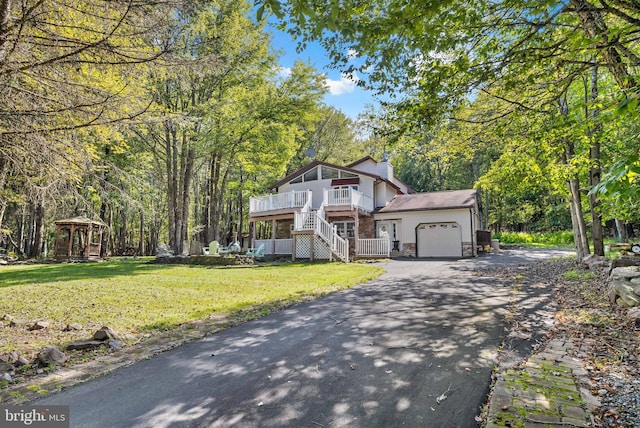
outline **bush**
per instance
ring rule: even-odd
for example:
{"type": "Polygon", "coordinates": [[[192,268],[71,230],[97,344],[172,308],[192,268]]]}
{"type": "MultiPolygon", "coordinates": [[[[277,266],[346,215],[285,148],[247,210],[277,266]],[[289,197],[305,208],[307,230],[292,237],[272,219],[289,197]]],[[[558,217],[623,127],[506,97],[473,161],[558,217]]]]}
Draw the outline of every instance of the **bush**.
{"type": "Polygon", "coordinates": [[[573,235],[572,231],[557,231],[559,232],[537,233],[515,232],[502,232],[495,235],[495,239],[499,239],[501,243],[508,244],[529,244],[552,245],[564,246],[574,244],[573,235]]]}

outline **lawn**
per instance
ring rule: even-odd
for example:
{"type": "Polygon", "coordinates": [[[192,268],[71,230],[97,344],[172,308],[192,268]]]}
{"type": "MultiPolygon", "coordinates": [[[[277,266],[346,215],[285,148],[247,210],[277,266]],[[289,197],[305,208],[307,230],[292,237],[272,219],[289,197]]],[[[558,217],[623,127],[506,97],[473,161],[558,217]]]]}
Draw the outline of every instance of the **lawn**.
{"type": "Polygon", "coordinates": [[[28,331],[28,325],[9,327],[7,320],[1,322],[0,353],[16,349],[25,352],[32,352],[48,344],[62,345],[67,341],[88,337],[97,329],[104,325],[132,338],[220,314],[232,314],[255,305],[268,305],[275,302],[292,302],[348,288],[376,277],[383,271],[379,267],[363,264],[318,263],[288,264],[247,268],[226,268],[205,266],[149,264],[141,260],[96,263],[0,266],[0,319],[6,315],[18,320],[50,322],[49,328],[43,331],[28,331]],[[61,332],[68,323],[79,323],[84,329],[77,332],[61,332]]]}

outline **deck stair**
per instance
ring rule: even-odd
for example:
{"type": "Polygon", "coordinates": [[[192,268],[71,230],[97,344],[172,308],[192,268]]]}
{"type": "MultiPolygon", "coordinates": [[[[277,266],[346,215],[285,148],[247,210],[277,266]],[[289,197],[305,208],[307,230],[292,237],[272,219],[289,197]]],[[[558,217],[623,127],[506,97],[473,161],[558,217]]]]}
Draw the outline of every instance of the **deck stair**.
{"type": "Polygon", "coordinates": [[[297,213],[295,213],[294,226],[294,231],[305,231],[312,232],[314,237],[318,237],[321,241],[330,251],[332,256],[346,263],[349,263],[349,245],[347,240],[339,236],[334,225],[329,223],[320,215],[322,211],[309,210],[297,213]]]}

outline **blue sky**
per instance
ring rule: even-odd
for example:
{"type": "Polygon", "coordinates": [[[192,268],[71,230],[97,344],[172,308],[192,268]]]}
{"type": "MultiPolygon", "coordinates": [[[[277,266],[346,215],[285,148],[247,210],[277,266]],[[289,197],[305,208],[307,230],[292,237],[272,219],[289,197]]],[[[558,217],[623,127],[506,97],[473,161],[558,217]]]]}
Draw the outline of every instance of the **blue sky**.
{"type": "Polygon", "coordinates": [[[357,86],[352,79],[341,75],[340,71],[327,67],[330,62],[325,50],[318,43],[310,43],[306,49],[298,55],[296,51],[296,42],[292,40],[290,35],[268,25],[267,30],[273,34],[273,47],[283,53],[280,59],[280,64],[285,70],[291,68],[296,60],[301,60],[310,64],[319,71],[325,74],[327,78],[326,83],[330,92],[325,96],[324,103],[340,110],[346,115],[355,120],[358,114],[364,111],[367,104],[376,104],[371,93],[357,86]]]}

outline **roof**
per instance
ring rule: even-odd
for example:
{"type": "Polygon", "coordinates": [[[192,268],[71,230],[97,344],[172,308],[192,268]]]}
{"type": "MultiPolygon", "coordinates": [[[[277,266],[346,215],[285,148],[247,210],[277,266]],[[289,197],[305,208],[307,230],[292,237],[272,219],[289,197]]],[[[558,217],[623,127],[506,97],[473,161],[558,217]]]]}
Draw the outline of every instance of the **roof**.
{"type": "Polygon", "coordinates": [[[380,213],[407,211],[413,211],[436,210],[464,208],[470,208],[476,205],[477,190],[472,189],[460,190],[409,194],[395,196],[387,206],[379,210],[380,213]]]}
{"type": "Polygon", "coordinates": [[[79,216],[71,218],[58,220],[53,223],[58,224],[81,224],[85,225],[90,224],[106,226],[106,224],[99,220],[93,220],[85,216],[79,216]]]}
{"type": "Polygon", "coordinates": [[[368,155],[347,165],[348,168],[351,168],[360,164],[368,160],[370,160],[377,164],[377,161],[370,156],[368,155]]]}
{"type": "Polygon", "coordinates": [[[378,175],[365,172],[347,167],[337,165],[317,160],[314,160],[301,168],[293,172],[277,182],[272,184],[270,188],[277,188],[319,165],[341,170],[355,174],[367,176],[377,180],[384,181],[400,192],[400,188],[396,184],[378,175]]]}

